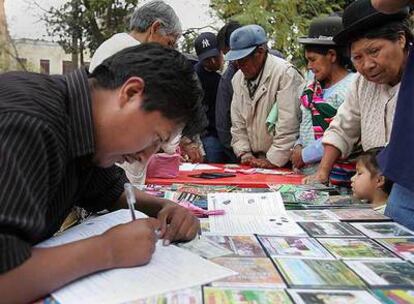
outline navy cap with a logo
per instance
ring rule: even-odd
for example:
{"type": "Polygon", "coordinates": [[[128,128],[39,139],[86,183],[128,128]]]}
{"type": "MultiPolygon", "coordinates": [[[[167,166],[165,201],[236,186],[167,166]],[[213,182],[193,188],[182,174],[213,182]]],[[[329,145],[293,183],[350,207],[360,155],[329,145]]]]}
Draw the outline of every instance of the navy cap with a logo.
{"type": "Polygon", "coordinates": [[[197,55],[199,60],[202,61],[207,58],[216,56],[220,55],[220,52],[218,48],[217,39],[215,34],[210,32],[206,32],[202,33],[196,38],[194,43],[196,52],[197,55]]]}

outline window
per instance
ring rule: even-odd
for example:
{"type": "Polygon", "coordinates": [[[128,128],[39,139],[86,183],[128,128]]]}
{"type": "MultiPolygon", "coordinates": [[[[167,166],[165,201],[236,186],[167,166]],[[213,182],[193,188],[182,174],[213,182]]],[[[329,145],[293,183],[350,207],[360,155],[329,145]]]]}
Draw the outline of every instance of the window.
{"type": "Polygon", "coordinates": [[[74,69],[74,67],[72,61],[63,61],[62,66],[62,74],[66,74],[71,73],[74,69]]]}
{"type": "Polygon", "coordinates": [[[50,60],[45,59],[41,59],[40,62],[40,73],[49,75],[50,73],[50,60]]]}

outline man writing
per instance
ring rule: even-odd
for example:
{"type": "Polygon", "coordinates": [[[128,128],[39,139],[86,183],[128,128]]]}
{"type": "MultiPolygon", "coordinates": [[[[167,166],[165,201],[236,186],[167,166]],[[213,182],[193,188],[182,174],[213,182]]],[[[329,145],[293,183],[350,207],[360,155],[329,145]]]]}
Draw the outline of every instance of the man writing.
{"type": "Polygon", "coordinates": [[[122,169],[112,165],[116,162],[144,161],[164,143],[181,131],[184,125],[191,125],[185,129],[191,134],[199,132],[197,121],[203,114],[201,99],[202,92],[191,64],[177,51],[152,44],[147,44],[123,50],[106,60],[89,75],[82,69],[66,76],[51,76],[28,73],[8,73],[0,76],[0,162],[3,169],[0,173],[1,188],[0,221],[0,287],[1,301],[8,303],[32,301],[80,277],[94,272],[112,268],[142,265],[150,261],[156,242],[155,230],[159,228],[165,243],[176,240],[189,240],[195,236],[199,228],[198,220],[185,209],[169,201],[136,192],[137,208],[152,217],[117,226],[101,235],[61,246],[41,249],[32,246],[52,236],[58,229],[72,207],[76,205],[91,211],[106,209],[113,210],[127,207],[123,186],[127,180],[122,169]]]}

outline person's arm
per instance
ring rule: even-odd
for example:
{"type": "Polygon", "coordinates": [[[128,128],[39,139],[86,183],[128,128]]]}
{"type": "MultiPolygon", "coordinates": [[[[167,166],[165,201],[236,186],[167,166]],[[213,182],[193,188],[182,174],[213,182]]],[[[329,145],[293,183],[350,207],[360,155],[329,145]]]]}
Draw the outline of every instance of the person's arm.
{"type": "Polygon", "coordinates": [[[334,164],[341,154],[340,150],[335,147],[331,145],[324,145],[324,153],[321,161],[319,165],[318,170],[316,173],[305,178],[304,178],[303,182],[306,183],[324,183],[328,182],[329,178],[330,172],[334,164]]]}
{"type": "Polygon", "coordinates": [[[397,11],[411,3],[412,4],[414,4],[414,0],[371,0],[371,2],[374,8],[379,11],[383,13],[390,14],[396,13],[397,11]]]}
{"type": "Polygon", "coordinates": [[[228,75],[229,71],[226,71],[221,79],[217,90],[215,115],[216,117],[216,128],[218,137],[220,141],[226,148],[231,149],[231,136],[230,131],[231,125],[230,110],[233,93],[232,85],[228,75]]]}
{"type": "Polygon", "coordinates": [[[266,158],[274,165],[280,167],[284,166],[289,160],[291,155],[291,151],[298,137],[299,133],[300,118],[301,118],[299,98],[304,84],[304,80],[297,70],[293,67],[289,67],[286,71],[283,71],[278,91],[275,97],[275,102],[277,102],[278,110],[278,114],[274,138],[271,146],[266,154],[266,158]]]}
{"type": "Polygon", "coordinates": [[[22,264],[0,275],[0,285],[1,303],[26,303],[31,302],[52,292],[62,286],[80,277],[99,271],[113,268],[143,265],[149,262],[154,251],[157,238],[155,232],[159,225],[158,221],[151,219],[141,219],[130,223],[117,226],[98,236],[60,246],[49,248],[32,248],[31,257],[22,264]]]}
{"type": "Polygon", "coordinates": [[[317,162],[321,160],[323,156],[324,152],[324,147],[322,143],[322,139],[320,138],[302,149],[301,154],[304,163],[308,164],[317,162]]]}
{"type": "MultiPolygon", "coordinates": [[[[237,91],[237,89],[235,89],[233,94],[233,98],[231,104],[231,118],[232,124],[231,131],[232,139],[231,144],[233,148],[235,155],[239,158],[241,158],[242,163],[247,161],[253,157],[247,132],[246,121],[243,116],[241,112],[242,102],[241,97],[237,91]]],[[[237,88],[237,84],[240,80],[237,73],[232,82],[233,88],[237,88]]],[[[237,72],[241,74],[241,71],[237,72]]]]}

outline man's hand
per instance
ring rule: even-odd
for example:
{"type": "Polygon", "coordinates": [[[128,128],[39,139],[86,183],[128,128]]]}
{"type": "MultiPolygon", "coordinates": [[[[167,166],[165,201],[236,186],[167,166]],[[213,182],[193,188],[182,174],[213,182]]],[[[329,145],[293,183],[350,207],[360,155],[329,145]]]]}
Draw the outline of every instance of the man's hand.
{"type": "Polygon", "coordinates": [[[303,162],[302,155],[302,149],[303,149],[301,145],[296,145],[292,153],[291,160],[294,168],[300,169],[300,168],[304,167],[305,163],[303,162]]]}
{"type": "Polygon", "coordinates": [[[160,233],[160,237],[164,240],[164,244],[167,245],[173,241],[181,241],[192,240],[196,236],[198,231],[200,227],[198,219],[194,216],[185,208],[173,202],[167,202],[159,212],[157,216],[160,222],[161,226],[160,233]]]}
{"type": "Polygon", "coordinates": [[[379,11],[383,13],[390,14],[396,13],[405,6],[411,3],[414,4],[414,1],[412,0],[371,0],[371,2],[374,8],[379,11]]]}
{"type": "Polygon", "coordinates": [[[270,169],[278,167],[274,165],[271,162],[266,159],[260,159],[256,158],[250,161],[250,166],[260,168],[270,169]]]}
{"type": "Polygon", "coordinates": [[[241,164],[246,165],[251,165],[251,161],[255,160],[256,159],[252,154],[251,156],[250,154],[243,157],[242,155],[241,160],[241,164]]]}
{"type": "Polygon", "coordinates": [[[302,181],[302,183],[306,184],[321,183],[328,183],[329,179],[329,171],[328,173],[322,170],[318,170],[315,174],[305,177],[302,181]]]}
{"type": "Polygon", "coordinates": [[[129,267],[147,264],[150,260],[155,250],[155,245],[157,241],[157,236],[155,231],[160,228],[160,221],[151,217],[146,219],[140,219],[124,224],[119,225],[112,228],[105,232],[102,236],[110,251],[111,259],[110,267],[129,267]]]}
{"type": "Polygon", "coordinates": [[[201,163],[204,161],[202,153],[200,147],[195,143],[191,143],[189,144],[181,144],[180,147],[182,151],[181,153],[185,161],[191,161],[191,163],[201,163]]]}

